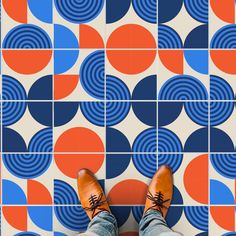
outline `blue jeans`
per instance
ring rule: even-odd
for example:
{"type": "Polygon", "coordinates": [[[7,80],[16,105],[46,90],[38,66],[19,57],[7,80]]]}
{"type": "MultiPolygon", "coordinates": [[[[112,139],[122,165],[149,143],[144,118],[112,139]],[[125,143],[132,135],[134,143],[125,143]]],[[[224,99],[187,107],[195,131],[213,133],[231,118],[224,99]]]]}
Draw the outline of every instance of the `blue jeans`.
{"type": "MultiPolygon", "coordinates": [[[[139,233],[140,236],[181,236],[181,234],[172,231],[167,225],[165,220],[158,211],[152,210],[148,210],[144,215],[140,222],[140,226],[139,233]]],[[[118,230],[117,223],[115,217],[111,214],[107,212],[104,211],[95,216],[90,223],[86,232],[78,235],[82,236],[118,236],[118,230]]]]}

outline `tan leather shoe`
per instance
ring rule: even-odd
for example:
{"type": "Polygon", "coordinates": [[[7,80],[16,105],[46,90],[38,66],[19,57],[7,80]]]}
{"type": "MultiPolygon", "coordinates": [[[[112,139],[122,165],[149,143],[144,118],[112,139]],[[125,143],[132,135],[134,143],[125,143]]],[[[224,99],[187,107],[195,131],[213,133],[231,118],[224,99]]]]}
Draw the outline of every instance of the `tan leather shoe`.
{"type": "Polygon", "coordinates": [[[162,215],[164,218],[166,215],[171,202],[173,191],[173,180],[172,173],[171,169],[167,166],[162,165],[158,170],[153,177],[148,189],[145,206],[144,213],[146,213],[149,209],[153,209],[159,211],[162,215]]]}
{"type": "Polygon", "coordinates": [[[80,200],[83,208],[86,212],[89,218],[91,219],[95,216],[102,211],[106,211],[111,212],[105,195],[101,187],[96,178],[92,172],[86,169],[81,169],[78,173],[78,177],[77,181],[78,185],[78,191],[80,200]]]}

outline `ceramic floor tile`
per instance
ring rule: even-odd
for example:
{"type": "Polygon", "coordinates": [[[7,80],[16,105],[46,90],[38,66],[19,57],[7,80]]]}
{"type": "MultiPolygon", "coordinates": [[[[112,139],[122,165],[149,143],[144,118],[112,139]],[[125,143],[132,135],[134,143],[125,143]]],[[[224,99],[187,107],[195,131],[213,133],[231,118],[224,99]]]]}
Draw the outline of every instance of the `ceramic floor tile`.
{"type": "Polygon", "coordinates": [[[174,230],[178,232],[182,232],[182,229],[184,226],[186,235],[187,231],[189,235],[203,235],[207,236],[209,228],[208,227],[208,223],[209,207],[207,206],[183,206],[185,207],[178,206],[174,206],[176,207],[171,207],[167,217],[167,222],[172,226],[174,230]]]}
{"type": "Polygon", "coordinates": [[[234,205],[236,201],[236,199],[235,195],[236,191],[235,186],[236,186],[235,177],[235,168],[234,164],[236,159],[236,155],[232,153],[231,154],[227,153],[229,154],[211,154],[210,159],[209,169],[210,187],[210,201],[211,205],[234,205]],[[227,163],[227,165],[226,165],[222,163],[227,163]],[[217,193],[221,192],[221,194],[217,193]]]}
{"type": "Polygon", "coordinates": [[[106,156],[106,179],[111,179],[116,178],[116,177],[121,175],[129,166],[132,159],[132,154],[130,153],[125,154],[111,153],[107,153],[106,156]]]}
{"type": "MultiPolygon", "coordinates": [[[[224,62],[217,61],[215,57],[219,57],[217,55],[218,51],[211,51],[210,70],[211,75],[210,76],[210,99],[216,101],[230,101],[235,100],[236,83],[235,82],[234,78],[234,74],[231,68],[229,63],[227,66],[229,68],[225,68],[226,64],[224,66],[224,62]]],[[[229,57],[229,60],[232,55],[232,51],[228,50],[225,57],[229,57]]],[[[225,62],[227,63],[226,60],[225,58],[225,62]]]]}
{"type": "Polygon", "coordinates": [[[53,99],[53,81],[52,70],[48,70],[49,75],[45,73],[47,72],[39,73],[35,76],[29,76],[21,75],[17,74],[10,70],[6,71],[3,71],[4,75],[2,77],[2,99],[5,101],[9,101],[30,100],[30,101],[34,100],[49,101],[53,99]]]}
{"type": "MultiPolygon", "coordinates": [[[[233,2],[226,2],[210,1],[209,14],[209,33],[210,47],[213,48],[223,48],[221,49],[230,48],[236,48],[230,42],[230,40],[226,40],[227,37],[236,30],[235,26],[234,15],[234,6],[233,2]],[[224,13],[227,11],[227,14],[224,13]]],[[[233,35],[232,40],[234,37],[233,35]]]]}
{"type": "Polygon", "coordinates": [[[167,153],[198,152],[208,152],[208,116],[208,105],[209,105],[207,101],[201,102],[165,102],[159,101],[158,106],[158,148],[159,152],[167,153]]]}
{"type": "Polygon", "coordinates": [[[174,194],[172,204],[175,205],[185,205],[189,206],[202,205],[208,205],[209,201],[209,172],[208,168],[209,164],[209,158],[208,154],[196,153],[186,153],[181,156],[179,156],[172,154],[169,156],[172,157],[170,166],[172,166],[174,173],[174,194]],[[199,174],[198,169],[201,168],[201,172],[199,174]]]}
{"type": "Polygon", "coordinates": [[[149,73],[130,75],[125,75],[120,73],[116,73],[116,71],[109,70],[109,68],[107,69],[106,82],[106,99],[110,101],[119,101],[119,100],[123,101],[127,100],[140,101],[156,101],[157,93],[157,77],[154,73],[156,72],[154,70],[152,75],[152,70],[147,70],[149,73]]]}
{"type": "Polygon", "coordinates": [[[54,47],[58,49],[67,49],[65,48],[73,49],[84,48],[82,49],[104,48],[105,42],[105,38],[106,34],[105,29],[106,29],[105,16],[106,9],[105,8],[105,2],[106,1],[102,0],[96,3],[92,1],[87,3],[87,7],[83,2],[79,2],[75,3],[74,8],[72,6],[68,12],[68,3],[59,0],[55,0],[53,6],[54,4],[53,12],[54,34],[54,47]]]}
{"type": "Polygon", "coordinates": [[[2,209],[2,233],[6,235],[15,235],[19,234],[23,231],[24,232],[36,232],[39,234],[47,236],[51,236],[53,235],[52,231],[53,227],[53,210],[52,206],[3,206],[2,209]]]}
{"type": "Polygon", "coordinates": [[[107,152],[134,152],[138,153],[140,152],[145,153],[149,152],[154,154],[156,152],[157,138],[156,128],[157,106],[156,102],[139,102],[107,102],[106,105],[106,148],[107,152]]]}
{"type": "Polygon", "coordinates": [[[5,205],[48,205],[53,204],[53,181],[54,175],[53,168],[53,156],[50,154],[36,154],[32,153],[28,154],[9,154],[2,154],[2,204],[5,205]]]}
{"type": "Polygon", "coordinates": [[[54,102],[54,152],[105,152],[105,102],[54,102]],[[71,142],[72,138],[75,141],[71,142]]]}
{"type": "Polygon", "coordinates": [[[83,101],[104,100],[105,96],[105,51],[101,49],[99,50],[91,49],[71,50],[59,49],[55,49],[54,52],[54,100],[73,101],[83,101]]]}
{"type": "Polygon", "coordinates": [[[235,142],[236,138],[235,133],[232,128],[234,125],[236,113],[235,109],[235,105],[233,101],[229,102],[220,102],[212,101],[210,105],[210,122],[211,126],[210,133],[210,143],[211,141],[210,148],[211,152],[235,152],[235,142]]]}
{"type": "Polygon", "coordinates": [[[199,50],[181,49],[175,50],[158,50],[157,68],[158,78],[158,94],[159,100],[197,100],[195,101],[204,100],[208,100],[209,88],[209,61],[208,51],[203,49],[199,50]]]}
{"type": "Polygon", "coordinates": [[[218,236],[235,236],[236,178],[236,160],[235,156],[236,136],[235,132],[236,122],[235,96],[236,92],[236,49],[235,1],[231,0],[226,1],[206,0],[80,0],[23,0],[19,1],[1,0],[0,92],[1,114],[0,144],[1,155],[0,182],[1,235],[18,236],[29,235],[72,236],[86,230],[89,220],[81,206],[77,193],[77,174],[79,169],[88,168],[94,172],[109,199],[112,211],[118,220],[119,236],[138,236],[138,224],[142,217],[147,187],[155,171],[162,165],[170,165],[174,176],[174,194],[167,218],[168,225],[185,235],[218,236]]]}
{"type": "Polygon", "coordinates": [[[210,206],[209,213],[209,233],[210,235],[214,235],[214,234],[226,236],[227,235],[234,235],[235,233],[235,206],[210,206]]]}
{"type": "Polygon", "coordinates": [[[52,132],[53,134],[52,125],[52,102],[43,102],[11,101],[3,101],[2,104],[2,148],[3,152],[25,152],[23,153],[32,152],[36,152],[40,153],[45,152],[52,152],[52,132]]]}
{"type": "Polygon", "coordinates": [[[166,1],[162,0],[158,2],[158,48],[162,49],[181,48],[208,48],[208,9],[209,1],[202,1],[201,3],[189,0],[181,1],[177,1],[173,4],[171,0],[166,1]]]}
{"type": "Polygon", "coordinates": [[[157,1],[151,1],[147,4],[140,1],[130,1],[132,0],[125,1],[107,0],[106,3],[106,28],[107,48],[156,48],[156,39],[157,29],[156,25],[157,19],[157,1]],[[146,40],[144,41],[137,41],[136,38],[141,36],[145,36],[146,40]]]}
{"type": "Polygon", "coordinates": [[[37,11],[36,5],[32,9],[26,2],[21,4],[20,8],[19,8],[13,6],[5,1],[2,1],[2,22],[8,22],[8,24],[2,24],[2,38],[1,42],[2,48],[6,49],[13,48],[17,49],[18,48],[29,48],[36,47],[47,49],[51,49],[53,46],[53,35],[52,12],[52,3],[48,2],[45,2],[43,7],[42,4],[37,4],[41,9],[37,11]],[[31,37],[24,41],[19,40],[15,41],[14,39],[24,37],[24,32],[28,32],[31,37]],[[42,14],[42,7],[46,9],[44,13],[48,18],[50,14],[51,19],[41,18],[42,14]],[[36,14],[41,10],[41,16],[36,14]],[[18,15],[19,9],[21,10],[21,14],[18,15]]]}
{"type": "Polygon", "coordinates": [[[75,235],[79,232],[84,232],[86,229],[89,222],[89,219],[81,206],[77,205],[79,206],[54,206],[54,214],[53,218],[54,232],[54,236],[69,235],[75,235]]]}
{"type": "Polygon", "coordinates": [[[105,181],[105,186],[106,192],[111,206],[112,205],[144,205],[145,201],[145,194],[147,190],[147,185],[150,181],[151,180],[147,177],[141,174],[136,168],[132,162],[130,162],[129,165],[120,175],[113,178],[107,179],[105,181]]]}
{"type": "Polygon", "coordinates": [[[138,235],[138,225],[141,218],[144,207],[142,206],[112,206],[111,209],[113,213],[117,219],[119,230],[121,236],[123,235],[130,234],[135,236],[138,235]]]}

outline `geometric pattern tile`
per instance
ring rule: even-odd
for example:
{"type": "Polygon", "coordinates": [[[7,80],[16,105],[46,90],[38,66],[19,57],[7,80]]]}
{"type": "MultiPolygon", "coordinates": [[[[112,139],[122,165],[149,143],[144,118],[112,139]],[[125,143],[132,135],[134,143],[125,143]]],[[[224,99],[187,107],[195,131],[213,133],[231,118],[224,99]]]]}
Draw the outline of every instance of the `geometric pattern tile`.
{"type": "Polygon", "coordinates": [[[121,236],[138,234],[138,223],[142,216],[147,185],[158,167],[164,164],[170,165],[174,173],[174,195],[167,219],[169,225],[184,235],[213,236],[236,235],[236,95],[236,37],[235,4],[233,0],[222,1],[212,0],[73,0],[1,0],[1,7],[0,87],[1,95],[1,144],[0,173],[1,185],[0,210],[2,235],[18,235],[71,236],[86,229],[89,220],[82,208],[77,195],[76,177],[79,168],[89,168],[96,174],[110,201],[112,211],[117,219],[121,236]]]}

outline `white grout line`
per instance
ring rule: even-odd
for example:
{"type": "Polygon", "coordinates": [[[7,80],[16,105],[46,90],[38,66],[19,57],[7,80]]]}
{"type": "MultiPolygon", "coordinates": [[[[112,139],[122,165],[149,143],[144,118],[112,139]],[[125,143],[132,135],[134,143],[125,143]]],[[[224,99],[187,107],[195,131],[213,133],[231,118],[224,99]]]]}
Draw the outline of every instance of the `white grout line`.
{"type": "MultiPolygon", "coordinates": [[[[209,235],[210,223],[210,190],[210,176],[209,172],[210,168],[210,149],[210,123],[210,100],[211,102],[210,94],[211,90],[210,85],[211,80],[210,79],[210,73],[211,75],[210,66],[210,50],[208,49],[208,74],[209,86],[208,103],[208,181],[207,179],[208,183],[208,233],[209,235]]],[[[210,44],[209,35],[209,10],[210,4],[209,2],[208,11],[208,47],[209,49],[210,44]]]]}
{"type": "MultiPolygon", "coordinates": [[[[157,101],[156,104],[156,155],[157,161],[156,159],[157,165],[157,170],[158,168],[159,163],[159,159],[158,144],[159,144],[158,139],[158,116],[159,104],[158,100],[157,101]]],[[[157,31],[156,36],[157,48],[158,46],[158,1],[156,1],[156,27],[157,31]]],[[[159,91],[159,80],[158,76],[159,68],[159,63],[157,63],[157,66],[156,83],[157,98],[158,99],[159,91]]],[[[156,61],[156,58],[155,59],[156,61]]]]}
{"type": "MultiPolygon", "coordinates": [[[[112,154],[116,155],[129,154],[156,154],[156,152],[2,152],[2,155],[17,154],[54,154],[58,155],[69,154],[73,155],[74,154],[78,155],[81,154],[81,155],[88,154],[112,154]]],[[[195,154],[205,154],[209,152],[203,152],[199,151],[197,152],[159,152],[158,154],[195,154]]],[[[210,154],[232,154],[236,155],[236,152],[210,152],[210,154]]]]}
{"type": "Polygon", "coordinates": [[[107,32],[106,15],[106,0],[104,1],[105,7],[105,23],[104,36],[105,40],[104,45],[104,58],[105,62],[104,67],[104,77],[105,75],[104,82],[105,82],[104,87],[104,107],[104,133],[105,131],[104,138],[104,151],[105,149],[104,158],[104,192],[106,196],[108,194],[106,186],[106,174],[107,164],[106,160],[107,150],[106,146],[107,142],[106,135],[107,117],[107,111],[106,113],[107,103],[107,99],[106,92],[107,94],[106,87],[107,87],[106,85],[107,79],[106,81],[107,69],[106,65],[107,63],[106,50],[107,32]]]}
{"type": "MultiPolygon", "coordinates": [[[[52,148],[54,149],[54,117],[54,103],[55,105],[54,98],[54,77],[55,73],[54,58],[54,54],[55,50],[53,50],[53,59],[52,65],[53,69],[52,82],[52,115],[52,148]]],[[[55,46],[54,43],[54,1],[52,1],[52,15],[53,33],[53,38],[52,43],[53,49],[55,49],[54,46],[55,46]]],[[[54,208],[52,205],[52,232],[56,231],[54,229],[54,208]]],[[[53,175],[52,186],[52,193],[50,193],[52,196],[52,201],[54,204],[54,177],[53,175]]],[[[50,165],[55,165],[54,158],[54,154],[52,154],[52,161],[50,165]]]]}
{"type": "MultiPolygon", "coordinates": [[[[26,206],[30,207],[33,206],[41,206],[58,207],[65,207],[70,206],[81,207],[81,204],[57,204],[53,203],[53,204],[20,204],[21,205],[13,204],[6,204],[3,206],[23,206],[21,207],[26,206]]],[[[221,206],[226,207],[235,207],[236,205],[236,204],[216,204],[218,205],[212,204],[188,204],[182,203],[184,204],[171,204],[171,207],[177,207],[196,206],[206,206],[211,207],[209,206],[217,207],[221,206]]],[[[133,205],[127,204],[113,204],[109,206],[118,206],[116,207],[123,206],[144,206],[144,204],[131,204],[133,205]]]]}
{"type": "MultiPolygon", "coordinates": [[[[129,99],[131,100],[106,100],[107,103],[110,102],[128,102],[133,103],[138,102],[142,103],[155,102],[163,103],[162,102],[170,103],[171,102],[183,103],[194,102],[198,103],[205,102],[215,102],[219,103],[228,102],[236,102],[236,98],[235,100],[209,100],[211,99],[205,100],[158,100],[160,99],[152,100],[135,100],[129,99]]],[[[88,102],[102,102],[102,104],[105,100],[81,100],[77,99],[79,100],[54,100],[56,104],[57,103],[73,103],[88,102]]],[[[39,103],[46,102],[52,102],[52,100],[6,100],[2,99],[1,101],[4,103],[5,102],[17,102],[15,103],[26,102],[28,103],[33,102],[31,103],[37,102],[41,102],[39,103]]]]}
{"type": "MultiPolygon", "coordinates": [[[[0,132],[1,130],[0,139],[1,144],[0,147],[0,151],[2,151],[3,147],[2,143],[3,138],[2,131],[2,76],[3,70],[2,51],[1,53],[1,57],[0,61],[1,65],[1,93],[0,97],[1,101],[0,100],[1,108],[1,112],[0,121],[1,125],[0,132]]],[[[2,161],[2,157],[1,156],[0,163],[0,177],[1,185],[0,192],[1,190],[0,196],[1,200],[0,204],[1,212],[0,231],[0,235],[3,235],[3,231],[2,222],[3,222],[2,205],[3,196],[2,191],[2,165],[3,165],[2,161]]],[[[2,11],[3,11],[2,6],[2,1],[0,0],[1,8],[1,28],[0,32],[1,32],[0,40],[1,40],[0,44],[0,48],[1,48],[2,42],[2,11]]]]}
{"type": "Polygon", "coordinates": [[[73,51],[80,50],[103,50],[110,51],[110,50],[114,51],[118,50],[116,51],[124,50],[122,51],[142,50],[142,51],[146,50],[150,50],[155,51],[153,50],[160,51],[168,51],[172,50],[177,51],[189,51],[195,50],[197,51],[201,50],[212,51],[235,51],[236,49],[236,48],[163,48],[165,49],[159,48],[119,48],[109,48],[103,47],[105,48],[57,48],[53,49],[53,47],[51,48],[30,48],[32,49],[26,48],[2,48],[3,51],[25,51],[37,51],[37,50],[41,51],[46,50],[44,51],[55,50],[75,50],[73,51]]]}

